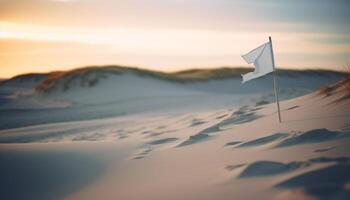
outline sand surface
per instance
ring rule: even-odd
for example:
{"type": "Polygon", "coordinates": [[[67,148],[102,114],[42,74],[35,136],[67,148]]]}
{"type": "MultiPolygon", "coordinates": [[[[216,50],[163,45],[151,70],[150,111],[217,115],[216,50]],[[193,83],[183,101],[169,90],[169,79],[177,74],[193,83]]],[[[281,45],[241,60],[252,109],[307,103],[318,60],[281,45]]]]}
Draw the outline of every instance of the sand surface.
{"type": "Polygon", "coordinates": [[[336,93],[328,96],[320,95],[316,92],[281,102],[282,116],[282,123],[278,122],[275,103],[253,103],[251,95],[239,97],[240,103],[227,94],[218,95],[218,104],[213,100],[204,100],[200,107],[188,102],[199,102],[198,98],[208,96],[197,96],[185,102],[183,109],[178,109],[179,105],[173,107],[168,103],[169,109],[98,119],[43,124],[0,130],[0,192],[3,199],[70,199],[75,200],[100,199],[151,200],[178,199],[194,200],[200,199],[350,199],[350,99],[337,100],[340,94],[336,93]]]}

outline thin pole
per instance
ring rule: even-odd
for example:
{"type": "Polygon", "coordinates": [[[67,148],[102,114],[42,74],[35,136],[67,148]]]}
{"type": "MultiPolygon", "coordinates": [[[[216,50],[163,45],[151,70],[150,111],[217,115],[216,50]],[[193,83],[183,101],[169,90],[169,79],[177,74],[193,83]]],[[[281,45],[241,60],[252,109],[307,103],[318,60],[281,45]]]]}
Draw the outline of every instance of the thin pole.
{"type": "Polygon", "coordinates": [[[276,73],[274,57],[272,42],[271,36],[270,38],[269,36],[269,40],[271,47],[271,53],[273,68],[274,69],[273,72],[273,79],[274,89],[276,100],[278,112],[279,123],[281,123],[282,120],[281,119],[280,107],[279,102],[278,91],[276,77],[276,73]]]}

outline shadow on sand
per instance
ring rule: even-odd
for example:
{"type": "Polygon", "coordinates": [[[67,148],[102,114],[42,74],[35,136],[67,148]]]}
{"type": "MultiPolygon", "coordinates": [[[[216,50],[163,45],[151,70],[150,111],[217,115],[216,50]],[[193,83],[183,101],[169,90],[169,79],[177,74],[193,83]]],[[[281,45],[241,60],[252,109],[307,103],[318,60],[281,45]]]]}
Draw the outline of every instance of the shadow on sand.
{"type": "Polygon", "coordinates": [[[301,189],[307,194],[317,198],[318,199],[350,199],[350,192],[349,188],[350,176],[350,163],[340,163],[332,166],[320,169],[305,173],[282,182],[276,185],[275,187],[281,189],[289,189],[293,190],[297,189],[301,189]]]}
{"type": "Polygon", "coordinates": [[[335,131],[331,131],[327,129],[314,129],[303,133],[299,135],[295,135],[291,137],[286,139],[278,144],[276,147],[285,147],[295,145],[313,143],[318,143],[333,140],[340,139],[346,137],[350,136],[349,135],[348,133],[335,131]]]}
{"type": "Polygon", "coordinates": [[[308,167],[315,164],[327,163],[346,164],[350,164],[350,158],[348,157],[318,157],[303,161],[296,161],[285,163],[274,161],[263,160],[254,162],[250,164],[242,171],[238,177],[239,178],[258,177],[269,176],[290,172],[296,170],[300,168],[308,167]]]}
{"type": "MultiPolygon", "coordinates": [[[[331,131],[327,129],[312,129],[314,130],[307,131],[303,133],[299,134],[276,133],[268,136],[263,137],[246,142],[242,143],[238,141],[233,141],[225,144],[228,146],[232,146],[240,144],[234,148],[247,147],[251,147],[263,145],[279,141],[279,143],[274,147],[277,148],[285,147],[303,144],[318,143],[334,140],[345,138],[350,136],[350,134],[346,132],[335,131],[331,131]]],[[[327,151],[328,149],[324,150],[327,151]]]]}
{"type": "Polygon", "coordinates": [[[12,200],[36,200],[61,199],[67,195],[85,186],[100,176],[104,170],[104,166],[102,162],[83,154],[71,152],[46,152],[32,151],[26,152],[24,151],[0,150],[0,189],[1,199],[12,200]]]}

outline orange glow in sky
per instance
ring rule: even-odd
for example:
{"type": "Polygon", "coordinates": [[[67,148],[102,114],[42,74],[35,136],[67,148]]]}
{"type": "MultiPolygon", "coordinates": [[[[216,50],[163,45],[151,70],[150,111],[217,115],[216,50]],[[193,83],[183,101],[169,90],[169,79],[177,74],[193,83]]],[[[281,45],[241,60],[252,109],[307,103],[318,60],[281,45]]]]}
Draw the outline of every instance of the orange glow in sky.
{"type": "MultiPolygon", "coordinates": [[[[197,67],[204,68],[227,66],[247,66],[240,55],[267,41],[268,36],[272,36],[274,43],[276,62],[279,67],[298,68],[322,68],[340,70],[349,61],[350,49],[350,38],[346,26],[348,22],[339,20],[347,16],[341,16],[341,9],[336,16],[331,16],[320,21],[314,21],[306,15],[300,19],[301,11],[294,10],[300,5],[279,3],[271,0],[271,8],[265,5],[260,5],[258,1],[251,0],[249,5],[239,1],[201,1],[191,0],[185,3],[181,1],[156,0],[148,1],[68,0],[64,1],[42,0],[21,0],[17,1],[3,0],[0,6],[0,50],[0,77],[9,77],[24,73],[63,70],[89,65],[98,65],[113,64],[134,66],[163,71],[173,71],[197,67]],[[286,9],[291,15],[270,16],[269,9],[286,9]],[[252,12],[251,9],[261,9],[261,12],[252,12]],[[233,13],[225,7],[231,6],[233,13]],[[331,20],[336,20],[338,24],[334,24],[331,20]]],[[[343,1],[338,2],[340,10],[343,1]]]]}

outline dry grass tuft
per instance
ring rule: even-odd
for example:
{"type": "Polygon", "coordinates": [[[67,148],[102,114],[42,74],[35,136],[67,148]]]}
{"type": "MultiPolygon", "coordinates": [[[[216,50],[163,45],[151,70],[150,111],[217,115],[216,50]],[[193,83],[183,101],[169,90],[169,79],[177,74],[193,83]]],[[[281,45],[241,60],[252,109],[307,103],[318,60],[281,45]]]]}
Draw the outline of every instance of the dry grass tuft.
{"type": "Polygon", "coordinates": [[[336,101],[339,102],[343,100],[348,99],[350,98],[350,75],[349,75],[342,80],[332,85],[322,88],[318,93],[318,95],[321,95],[327,97],[334,95],[339,95],[339,99],[336,101]]]}

